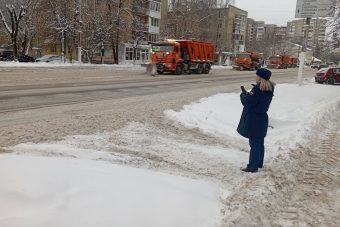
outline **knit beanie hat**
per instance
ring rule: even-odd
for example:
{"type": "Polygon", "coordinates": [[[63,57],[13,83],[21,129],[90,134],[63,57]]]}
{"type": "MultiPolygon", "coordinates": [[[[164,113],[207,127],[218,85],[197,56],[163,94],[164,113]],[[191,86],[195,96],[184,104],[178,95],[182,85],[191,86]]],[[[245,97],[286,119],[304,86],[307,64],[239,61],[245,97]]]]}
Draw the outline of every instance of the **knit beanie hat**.
{"type": "Polygon", "coordinates": [[[257,75],[262,78],[266,80],[269,80],[272,74],[271,71],[265,68],[261,68],[256,71],[256,75],[257,75]]]}

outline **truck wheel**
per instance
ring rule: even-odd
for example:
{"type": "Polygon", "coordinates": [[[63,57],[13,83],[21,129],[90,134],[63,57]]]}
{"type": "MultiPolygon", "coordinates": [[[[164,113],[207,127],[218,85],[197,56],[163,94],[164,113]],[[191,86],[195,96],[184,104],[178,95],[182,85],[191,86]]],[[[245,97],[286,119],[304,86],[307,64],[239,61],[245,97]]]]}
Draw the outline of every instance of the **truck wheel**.
{"type": "Polygon", "coordinates": [[[334,81],[335,82],[333,78],[330,78],[326,80],[325,83],[327,84],[334,85],[334,81]]]}
{"type": "Polygon", "coordinates": [[[211,68],[210,64],[206,64],[204,68],[204,74],[209,74],[209,73],[211,69],[211,68]]]}
{"type": "Polygon", "coordinates": [[[243,71],[244,69],[243,65],[242,67],[241,65],[239,68],[240,71],[243,71]]]}
{"type": "Polygon", "coordinates": [[[177,75],[181,75],[183,72],[183,66],[180,64],[178,64],[176,68],[175,74],[177,75]]]}
{"type": "Polygon", "coordinates": [[[203,70],[203,65],[201,64],[200,63],[197,70],[197,74],[202,74],[204,69],[203,70]]]}

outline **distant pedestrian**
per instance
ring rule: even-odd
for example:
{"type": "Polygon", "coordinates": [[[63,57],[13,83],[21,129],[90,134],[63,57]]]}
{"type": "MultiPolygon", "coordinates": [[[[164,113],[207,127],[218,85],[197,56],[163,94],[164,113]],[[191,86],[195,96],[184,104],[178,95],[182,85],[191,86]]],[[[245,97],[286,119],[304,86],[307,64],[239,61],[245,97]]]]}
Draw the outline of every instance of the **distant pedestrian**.
{"type": "Polygon", "coordinates": [[[264,154],[264,139],[267,135],[268,123],[268,117],[267,112],[271,103],[274,92],[275,83],[269,80],[272,74],[270,70],[263,68],[261,68],[256,71],[256,85],[253,84],[253,89],[249,92],[247,92],[242,85],[241,88],[242,92],[240,96],[243,107],[244,106],[240,121],[237,129],[238,133],[244,137],[249,139],[250,151],[249,162],[246,168],[240,169],[245,172],[257,172],[259,168],[263,168],[264,154]]]}

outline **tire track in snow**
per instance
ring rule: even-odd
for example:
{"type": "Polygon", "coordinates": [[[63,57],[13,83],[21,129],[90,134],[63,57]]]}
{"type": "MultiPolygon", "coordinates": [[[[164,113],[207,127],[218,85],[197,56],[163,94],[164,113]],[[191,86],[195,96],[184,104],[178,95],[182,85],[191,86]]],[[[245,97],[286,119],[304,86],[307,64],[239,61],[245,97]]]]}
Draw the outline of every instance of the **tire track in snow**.
{"type": "Polygon", "coordinates": [[[339,173],[340,162],[339,161],[340,129],[339,125],[333,125],[333,126],[326,135],[326,138],[322,140],[319,149],[314,153],[308,153],[307,159],[300,163],[301,165],[305,164],[305,168],[303,170],[298,176],[297,181],[299,184],[295,191],[300,195],[297,198],[290,202],[286,210],[283,211],[281,221],[287,224],[284,226],[300,226],[304,225],[309,226],[323,226],[327,227],[336,226],[340,226],[339,206],[337,209],[334,203],[339,203],[340,201],[336,194],[340,184],[339,173]],[[302,201],[309,201],[302,207],[298,208],[302,201]]]}

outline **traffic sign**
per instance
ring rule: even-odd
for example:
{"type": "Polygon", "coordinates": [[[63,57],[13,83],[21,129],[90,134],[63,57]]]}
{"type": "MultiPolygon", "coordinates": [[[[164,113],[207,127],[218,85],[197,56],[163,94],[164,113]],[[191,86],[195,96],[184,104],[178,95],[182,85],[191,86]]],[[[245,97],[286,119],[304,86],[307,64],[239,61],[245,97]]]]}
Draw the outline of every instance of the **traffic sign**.
{"type": "Polygon", "coordinates": [[[304,18],[323,17],[333,17],[335,12],[336,0],[297,0],[296,11],[295,17],[298,18],[304,18]]]}

